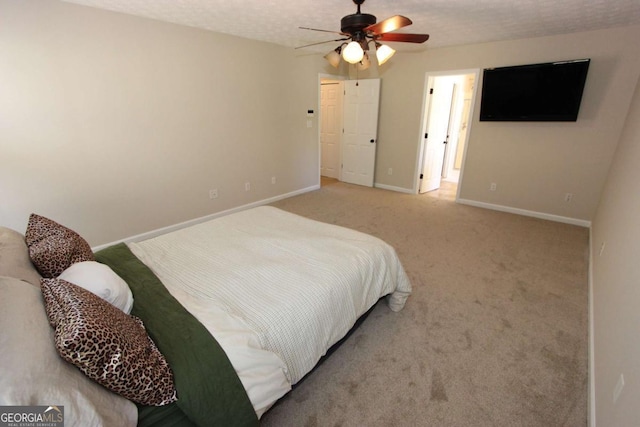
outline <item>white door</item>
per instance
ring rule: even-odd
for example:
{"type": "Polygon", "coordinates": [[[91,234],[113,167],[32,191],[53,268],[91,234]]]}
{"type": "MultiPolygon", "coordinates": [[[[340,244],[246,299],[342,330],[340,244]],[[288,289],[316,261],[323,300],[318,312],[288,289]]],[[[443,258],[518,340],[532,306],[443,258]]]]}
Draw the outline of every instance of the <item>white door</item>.
{"type": "Polygon", "coordinates": [[[419,189],[419,193],[431,191],[439,188],[442,176],[442,172],[444,161],[445,145],[447,142],[453,96],[454,83],[450,78],[444,77],[429,78],[433,83],[430,87],[429,101],[427,113],[428,117],[424,145],[424,151],[421,176],[419,189]]]}
{"type": "Polygon", "coordinates": [[[320,134],[321,156],[321,176],[339,179],[340,153],[340,141],[342,134],[342,126],[343,86],[342,82],[331,81],[321,83],[321,115],[320,134]]]}
{"type": "Polygon", "coordinates": [[[341,180],[350,183],[373,187],[374,177],[380,90],[380,79],[369,79],[365,80],[350,80],[344,82],[344,129],[342,149],[342,167],[341,180]]]}

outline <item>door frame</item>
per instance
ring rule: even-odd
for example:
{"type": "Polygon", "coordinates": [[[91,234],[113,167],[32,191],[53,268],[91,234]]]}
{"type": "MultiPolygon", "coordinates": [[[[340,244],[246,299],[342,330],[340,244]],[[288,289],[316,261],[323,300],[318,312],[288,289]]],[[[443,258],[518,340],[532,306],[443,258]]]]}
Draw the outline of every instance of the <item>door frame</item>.
{"type": "Polygon", "coordinates": [[[440,184],[443,178],[443,172],[447,150],[450,145],[451,128],[455,117],[456,95],[457,81],[461,80],[463,76],[441,76],[437,77],[429,77],[428,83],[429,91],[426,99],[427,103],[426,112],[424,118],[424,136],[428,133],[429,137],[423,139],[423,148],[421,161],[420,178],[418,182],[418,193],[423,194],[440,188],[440,184]]]}
{"type": "Polygon", "coordinates": [[[474,84],[469,114],[469,121],[467,129],[466,143],[464,149],[458,184],[456,194],[456,202],[459,198],[460,192],[464,178],[464,172],[467,150],[473,123],[474,111],[478,93],[478,88],[480,84],[480,69],[461,69],[459,70],[435,71],[429,71],[425,73],[422,108],[421,113],[421,123],[415,169],[413,190],[413,194],[419,194],[419,178],[423,165],[423,159],[425,147],[425,140],[424,135],[427,129],[429,102],[429,82],[431,78],[447,76],[456,76],[474,74],[474,84]]]}
{"type": "MultiPolygon", "coordinates": [[[[316,132],[318,156],[317,169],[317,183],[319,187],[321,184],[321,162],[322,158],[321,145],[321,127],[322,123],[321,110],[321,94],[322,80],[348,80],[345,76],[336,75],[324,73],[319,73],[317,83],[317,104],[316,108],[317,114],[317,132],[316,132]]],[[[339,169],[339,179],[341,182],[342,176],[342,168],[339,169]]],[[[340,143],[340,148],[339,152],[341,157],[342,143],[342,137],[340,143]]]]}

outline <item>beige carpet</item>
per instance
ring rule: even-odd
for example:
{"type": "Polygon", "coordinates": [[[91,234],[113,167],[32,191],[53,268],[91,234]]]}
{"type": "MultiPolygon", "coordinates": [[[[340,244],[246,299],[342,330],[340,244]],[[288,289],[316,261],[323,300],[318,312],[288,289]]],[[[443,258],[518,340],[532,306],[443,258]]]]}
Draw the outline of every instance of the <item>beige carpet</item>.
{"type": "Polygon", "coordinates": [[[588,305],[588,230],[584,228],[456,204],[449,187],[439,192],[417,196],[324,180],[322,189],[273,204],[277,207],[318,220],[352,228],[380,237],[395,247],[415,289],[404,310],[394,314],[382,301],[344,344],[263,417],[262,426],[583,426],[587,425],[588,305]]]}

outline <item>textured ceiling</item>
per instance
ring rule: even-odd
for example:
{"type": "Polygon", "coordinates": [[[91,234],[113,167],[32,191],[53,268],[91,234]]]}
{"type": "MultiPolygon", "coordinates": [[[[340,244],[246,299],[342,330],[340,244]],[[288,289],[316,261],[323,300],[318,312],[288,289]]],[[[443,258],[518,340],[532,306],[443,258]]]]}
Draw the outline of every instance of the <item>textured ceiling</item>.
{"type": "MultiPolygon", "coordinates": [[[[542,36],[640,24],[640,0],[392,0],[367,0],[362,6],[362,12],[375,15],[379,21],[394,15],[405,15],[413,21],[412,25],[397,32],[428,33],[431,37],[425,44],[391,43],[392,47],[400,51],[419,50],[446,46],[542,36]]],[[[350,0],[107,0],[65,0],[73,3],[165,21],[292,47],[338,38],[338,34],[324,33],[299,29],[300,26],[339,31],[341,17],[356,12],[356,5],[350,0]]],[[[329,43],[298,50],[300,53],[325,52],[334,48],[337,43],[329,43]]]]}

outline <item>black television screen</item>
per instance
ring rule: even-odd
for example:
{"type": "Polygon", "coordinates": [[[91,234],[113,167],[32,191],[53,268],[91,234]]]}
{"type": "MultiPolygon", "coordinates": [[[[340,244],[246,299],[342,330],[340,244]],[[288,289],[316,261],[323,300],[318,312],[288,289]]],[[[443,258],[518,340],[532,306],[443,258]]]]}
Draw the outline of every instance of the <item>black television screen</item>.
{"type": "Polygon", "coordinates": [[[485,69],[483,73],[483,82],[480,115],[480,121],[576,121],[578,115],[590,59],[575,60],[485,69]]]}

